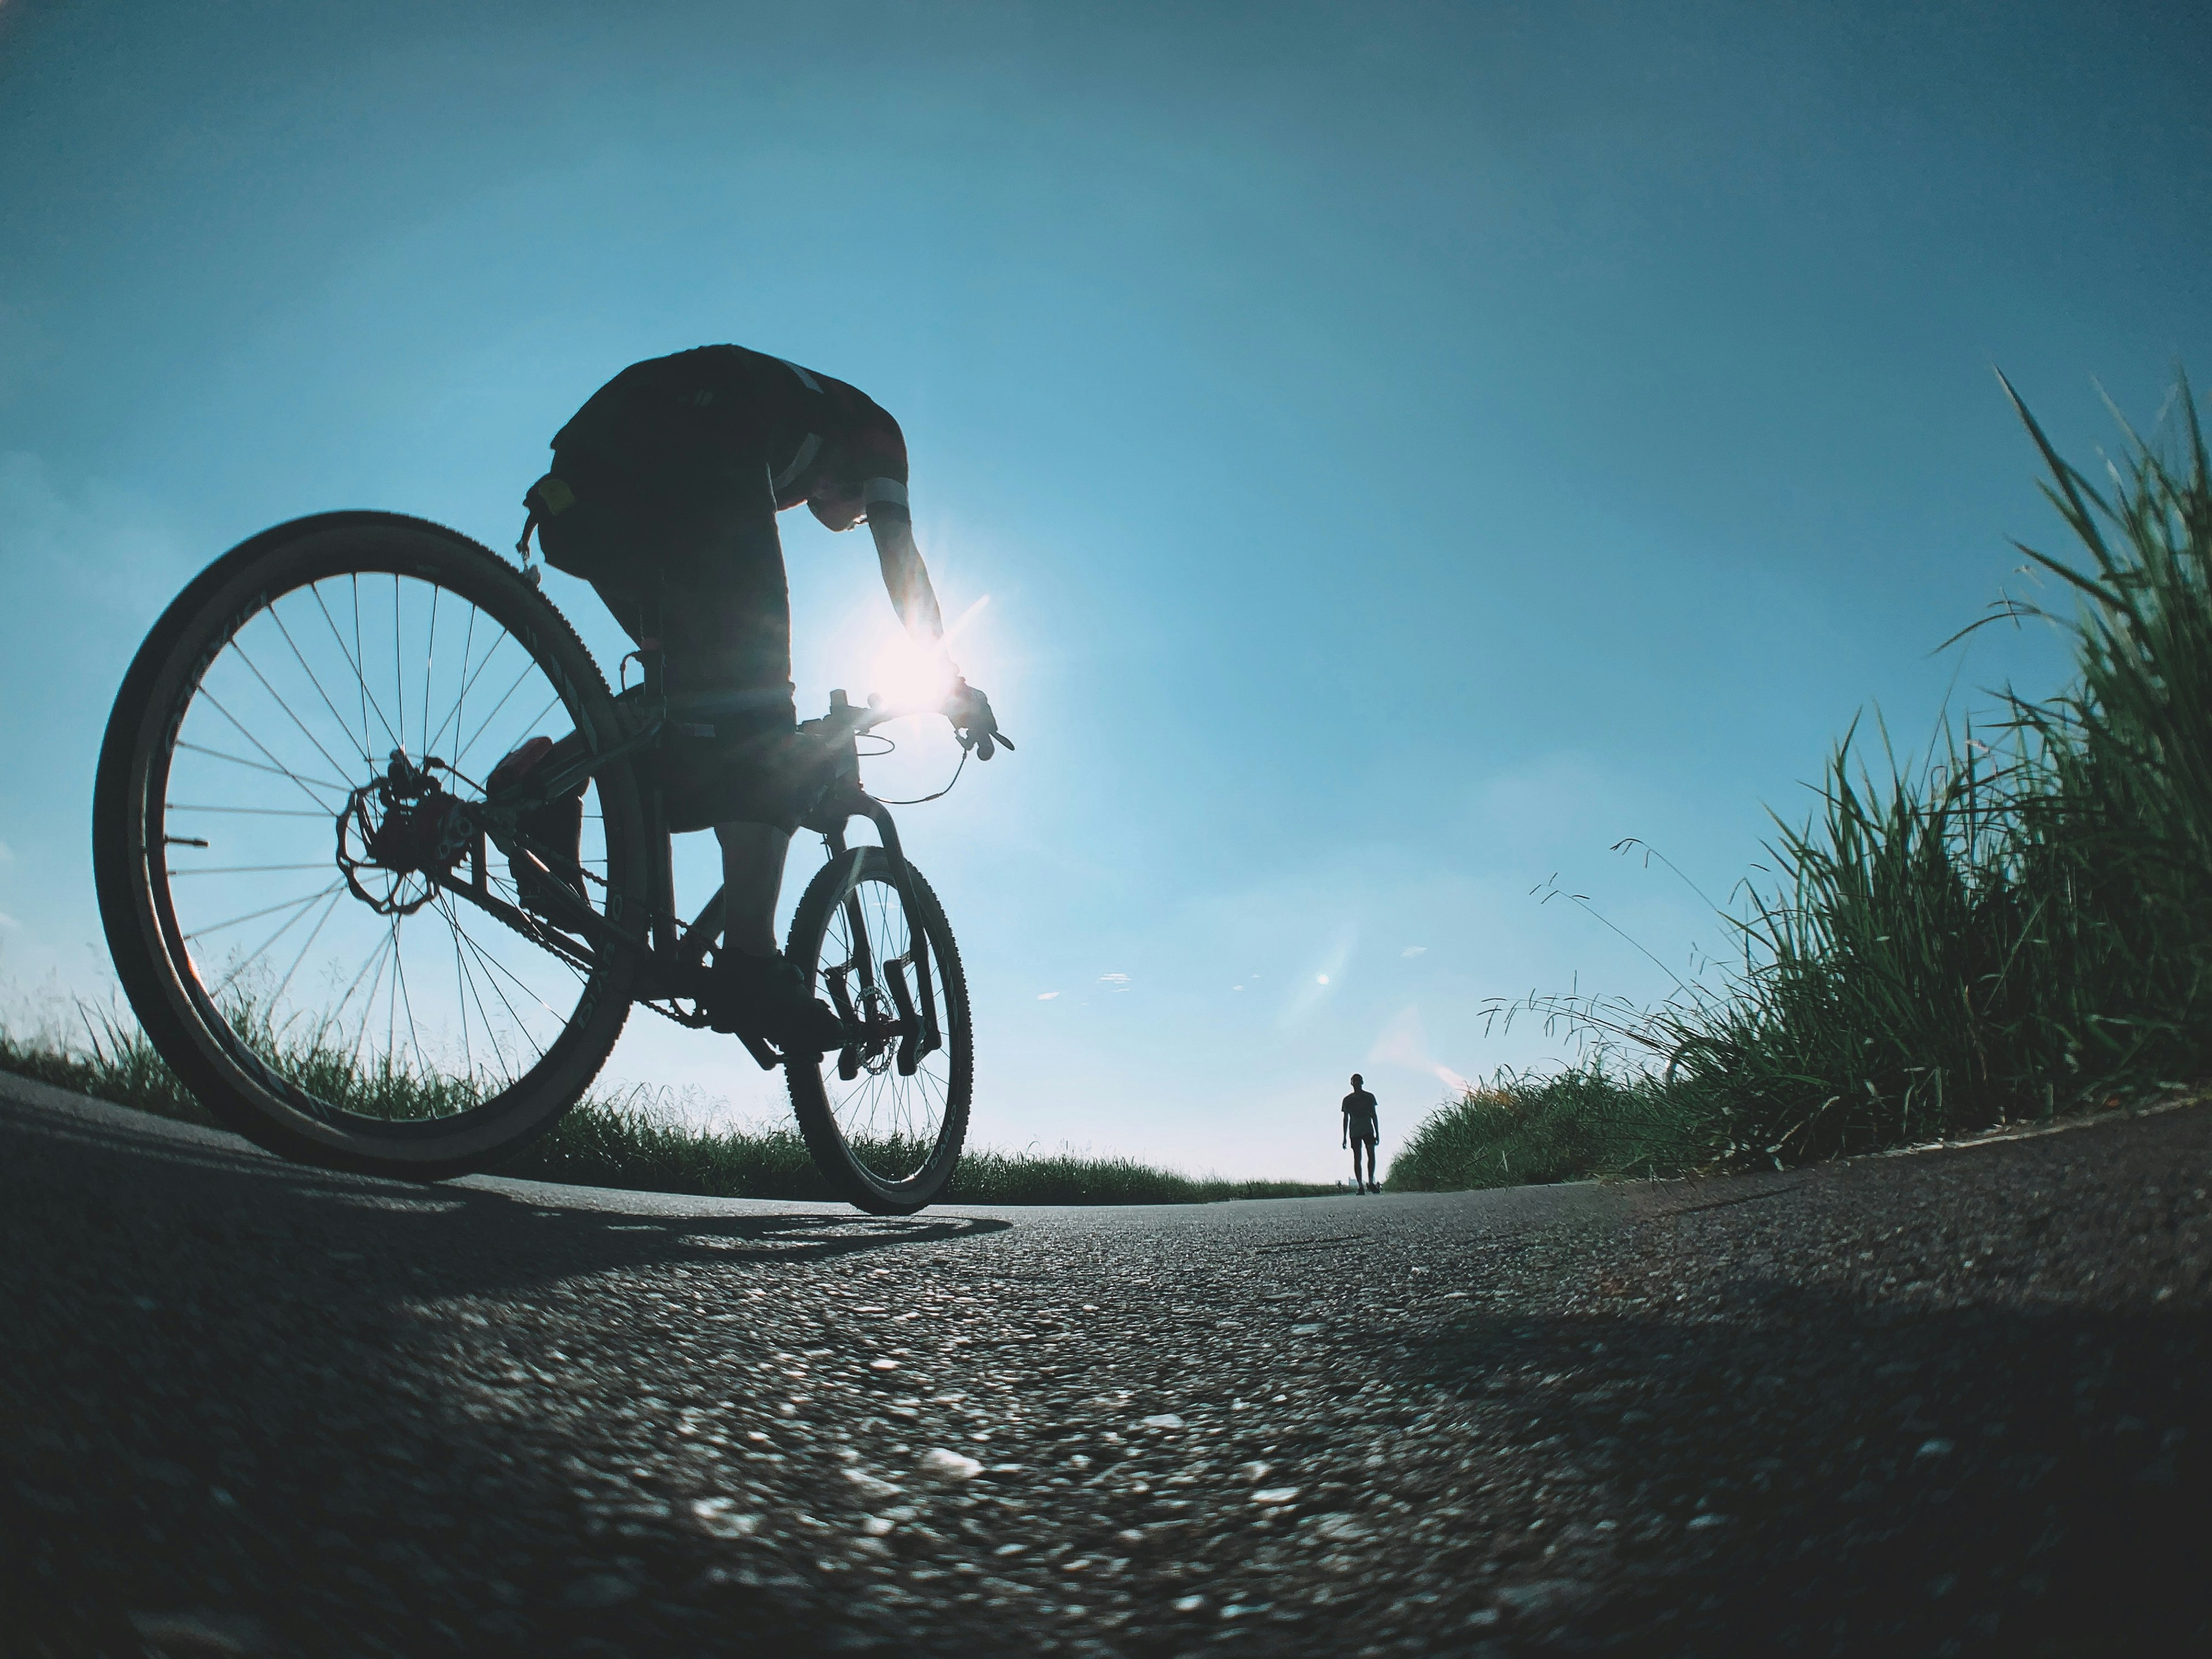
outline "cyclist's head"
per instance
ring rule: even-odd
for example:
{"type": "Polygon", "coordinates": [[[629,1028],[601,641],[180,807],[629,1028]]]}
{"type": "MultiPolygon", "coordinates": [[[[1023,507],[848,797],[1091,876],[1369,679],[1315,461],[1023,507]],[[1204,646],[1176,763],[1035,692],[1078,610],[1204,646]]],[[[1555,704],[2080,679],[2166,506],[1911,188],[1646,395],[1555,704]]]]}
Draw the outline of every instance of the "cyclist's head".
{"type": "Polygon", "coordinates": [[[1363,1079],[1360,1074],[1355,1073],[1351,1076],[1350,1081],[1352,1086],[1356,1088],[1364,1086],[1363,1079]]]}
{"type": "Polygon", "coordinates": [[[806,505],[820,522],[834,532],[852,529],[862,518],[865,509],[861,487],[858,483],[847,483],[825,477],[811,493],[806,505]]]}

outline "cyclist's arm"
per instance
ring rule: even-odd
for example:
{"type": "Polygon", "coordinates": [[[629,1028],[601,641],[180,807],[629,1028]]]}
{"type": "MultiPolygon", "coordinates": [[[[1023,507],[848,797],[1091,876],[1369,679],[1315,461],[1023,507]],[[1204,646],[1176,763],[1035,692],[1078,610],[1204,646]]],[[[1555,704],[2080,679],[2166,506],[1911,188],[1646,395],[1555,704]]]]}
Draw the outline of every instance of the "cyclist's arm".
{"type": "Polygon", "coordinates": [[[937,644],[943,637],[942,615],[927,572],[914,538],[905,488],[892,479],[870,479],[864,489],[864,503],[887,592],[909,634],[924,645],[937,644]]]}

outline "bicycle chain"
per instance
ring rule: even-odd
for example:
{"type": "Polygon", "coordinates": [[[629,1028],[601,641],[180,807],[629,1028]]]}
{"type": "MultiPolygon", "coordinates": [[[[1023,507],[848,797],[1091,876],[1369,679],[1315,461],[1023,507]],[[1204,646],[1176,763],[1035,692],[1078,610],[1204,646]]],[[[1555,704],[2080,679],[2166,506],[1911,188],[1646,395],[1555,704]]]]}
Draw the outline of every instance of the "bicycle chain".
{"type": "MultiPolygon", "coordinates": [[[[706,1029],[709,1018],[702,1012],[686,1016],[672,1006],[664,1006],[663,1000],[639,999],[636,1004],[687,1029],[706,1029]]],[[[611,884],[586,867],[580,862],[577,866],[578,872],[585,881],[612,892],[611,884]]],[[[665,921],[672,926],[680,927],[680,920],[671,913],[664,916],[656,918],[648,914],[648,927],[655,921],[665,921]]]]}

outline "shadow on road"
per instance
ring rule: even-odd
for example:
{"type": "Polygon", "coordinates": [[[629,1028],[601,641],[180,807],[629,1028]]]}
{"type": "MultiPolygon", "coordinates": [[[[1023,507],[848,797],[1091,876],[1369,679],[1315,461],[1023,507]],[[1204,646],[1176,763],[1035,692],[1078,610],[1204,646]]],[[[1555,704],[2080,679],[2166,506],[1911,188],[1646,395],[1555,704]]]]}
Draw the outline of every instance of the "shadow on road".
{"type": "Polygon", "coordinates": [[[2203,1570],[2203,1541],[2212,1534],[2212,1333],[2203,1313],[1973,1305],[1911,1309],[1779,1284],[1741,1285],[1727,1307],[1692,1315],[1534,1321],[1475,1317],[1399,1350],[1401,1376],[1506,1420],[1488,1486],[1504,1513],[1456,1548],[1471,1584],[1489,1575],[1512,1584],[1492,1607],[1498,1639],[1540,1626],[1547,1642],[1642,1650],[2068,1654],[2206,1650],[2212,1639],[2212,1587],[2203,1570]],[[1610,1523],[1547,1523],[1553,1509],[1610,1523]]]}
{"type": "Polygon", "coordinates": [[[924,1251],[923,1272],[1010,1223],[953,1216],[888,1219],[839,1212],[646,1214],[547,1200],[559,1190],[407,1186],[297,1168],[204,1136],[179,1142],[0,1105],[9,1201],[0,1203],[9,1332],[0,1364],[0,1534],[27,1543],[0,1553],[1,1651],[142,1656],[151,1629],[167,1652],[866,1652],[882,1633],[861,1629],[828,1575],[802,1576],[714,1534],[689,1507],[714,1475],[705,1464],[677,1483],[628,1465],[682,1443],[670,1402],[641,1395],[641,1384],[782,1398],[795,1365],[811,1365],[817,1399],[789,1423],[791,1457],[747,1466],[738,1491],[800,1480],[782,1503],[862,1502],[821,1441],[857,1417],[890,1410],[912,1376],[875,1371],[851,1332],[823,1329],[823,1273],[843,1273],[848,1290],[888,1285],[866,1261],[924,1251]],[[813,1307],[778,1292],[785,1273],[813,1274],[813,1307]]]}
{"type": "MultiPolygon", "coordinates": [[[[1008,1220],[926,1213],[910,1218],[879,1218],[844,1208],[714,1212],[712,1203],[676,1199],[672,1213],[650,1213],[649,1195],[570,1194],[556,1185],[535,1182],[496,1188],[452,1183],[414,1185],[296,1165],[209,1133],[175,1142],[151,1142],[140,1128],[82,1119],[61,1122],[40,1114],[27,1120],[40,1133],[153,1170],[191,1170],[194,1235],[213,1243],[248,1240],[281,1224],[288,1212],[271,1199],[301,1206],[301,1215],[322,1208],[385,1218],[374,1237],[412,1270],[437,1279],[448,1291],[489,1294],[551,1276],[674,1261],[811,1261],[898,1247],[951,1246],[1008,1229],[1008,1220]],[[463,1234],[471,1241],[466,1250],[449,1248],[463,1234]]],[[[343,1256],[366,1261],[370,1253],[355,1250],[343,1256]]]]}

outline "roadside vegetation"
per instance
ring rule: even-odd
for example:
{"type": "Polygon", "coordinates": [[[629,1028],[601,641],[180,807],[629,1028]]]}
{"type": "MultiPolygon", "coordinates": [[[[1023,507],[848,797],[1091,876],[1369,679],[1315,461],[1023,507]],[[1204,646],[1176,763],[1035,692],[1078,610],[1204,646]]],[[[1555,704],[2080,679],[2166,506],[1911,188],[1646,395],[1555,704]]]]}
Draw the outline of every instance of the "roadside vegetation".
{"type": "MultiPolygon", "coordinates": [[[[716,1196],[836,1201],[840,1198],[819,1176],[795,1127],[714,1130],[694,1126],[685,1115],[641,1091],[586,1097],[544,1137],[502,1166],[498,1173],[550,1182],[716,1196]]],[[[1068,1149],[1046,1153],[971,1147],[964,1152],[955,1180],[942,1202],[1017,1205],[1097,1205],[1187,1203],[1327,1194],[1337,1188],[1304,1183],[1194,1178],[1125,1158],[1098,1158],[1068,1149]]],[[[156,1115],[215,1127],[215,1120],[172,1073],[134,1023],[113,1012],[80,1010],[77,1036],[52,1028],[28,1037],[0,1030],[0,1069],[156,1115]]],[[[352,1097],[358,1108],[399,1118],[452,1110],[453,1084],[419,1081],[404,1073],[365,1078],[346,1069],[343,1055],[283,1043],[276,1032],[257,1031],[258,1044],[295,1074],[307,1074],[327,1097],[335,1090],[352,1097]]]]}
{"type": "MultiPolygon", "coordinates": [[[[2132,433],[2101,487],[2061,459],[2030,413],[2014,404],[2050,473],[2044,488],[2074,539],[2066,556],[2021,549],[2071,602],[2054,621],[2071,632],[2075,677],[2058,696],[2034,701],[2005,690],[1985,720],[1944,732],[1927,753],[1901,762],[1882,732],[1876,755],[1856,723],[1828,757],[1808,821],[1777,823],[1770,874],[1729,921],[1740,948],[1718,981],[1644,1011],[1586,999],[1538,998],[1498,1013],[1540,1017],[1579,1031],[1589,1042],[1585,1063],[1549,1078],[1501,1077],[1431,1113],[1392,1166],[1391,1188],[1432,1189],[1617,1175],[1784,1166],[2170,1097],[2212,1074],[2212,465],[2186,382],[2178,385],[2164,435],[2132,433]]],[[[2008,599],[1992,619],[2046,615],[2039,606],[2008,599]]]]}

